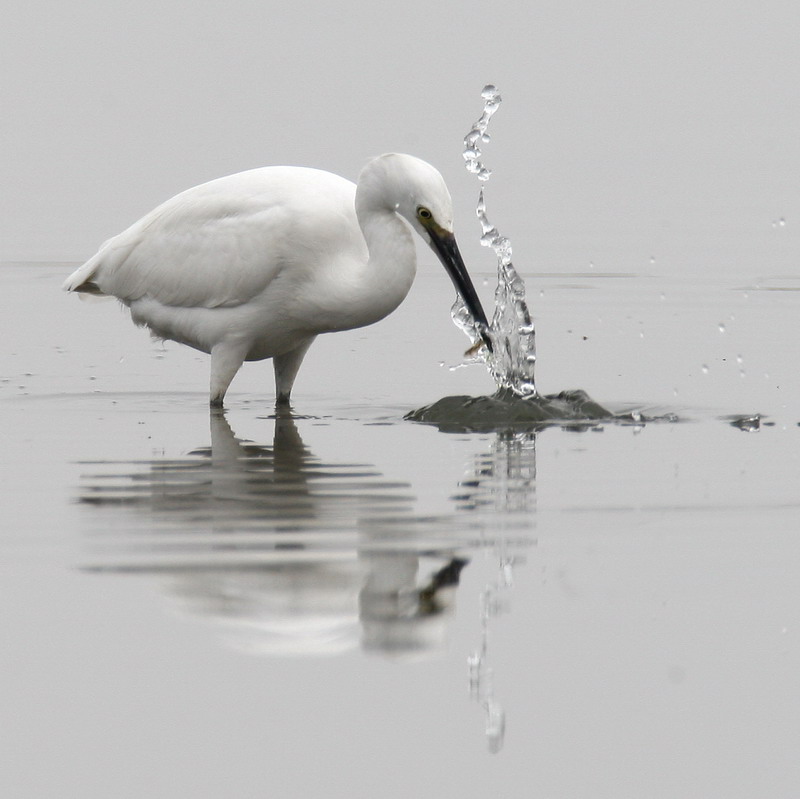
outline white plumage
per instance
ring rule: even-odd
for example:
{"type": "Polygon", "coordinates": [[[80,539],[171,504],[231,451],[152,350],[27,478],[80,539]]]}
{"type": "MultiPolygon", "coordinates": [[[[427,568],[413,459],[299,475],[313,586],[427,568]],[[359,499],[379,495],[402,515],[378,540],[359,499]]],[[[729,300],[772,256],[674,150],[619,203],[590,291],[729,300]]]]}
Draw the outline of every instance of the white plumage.
{"type": "Polygon", "coordinates": [[[388,154],[369,161],[359,177],[358,185],[325,171],[296,167],[265,167],[214,180],[178,194],[102,245],[99,252],[65,280],[65,290],[113,295],[129,307],[134,323],[148,327],[158,338],[171,339],[211,354],[210,404],[221,405],[228,386],[244,360],[274,359],[277,401],[287,403],[299,365],[317,334],[360,327],[378,321],[396,308],[409,292],[416,270],[415,247],[409,230],[415,229],[439,256],[484,332],[487,322],[454,240],[451,197],[440,174],[426,162],[408,155],[388,154]]]}

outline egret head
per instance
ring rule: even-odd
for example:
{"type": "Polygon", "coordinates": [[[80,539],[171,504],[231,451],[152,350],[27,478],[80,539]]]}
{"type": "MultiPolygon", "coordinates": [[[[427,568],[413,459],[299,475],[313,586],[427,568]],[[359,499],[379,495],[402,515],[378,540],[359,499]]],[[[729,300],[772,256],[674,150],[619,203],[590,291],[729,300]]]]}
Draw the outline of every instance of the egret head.
{"type": "Polygon", "coordinates": [[[433,250],[449,274],[458,292],[481,330],[481,335],[487,347],[492,351],[492,344],[488,332],[488,322],[458,248],[453,231],[453,213],[451,196],[441,175],[434,167],[422,160],[406,154],[390,153],[378,157],[369,162],[362,171],[358,182],[357,205],[377,210],[393,211],[405,220],[433,250]]]}
{"type": "Polygon", "coordinates": [[[429,230],[431,221],[452,234],[453,227],[452,201],[446,185],[440,173],[427,162],[407,154],[389,153],[373,159],[366,165],[359,178],[358,191],[360,200],[371,207],[394,211],[407,221],[426,243],[431,243],[429,230]]]}

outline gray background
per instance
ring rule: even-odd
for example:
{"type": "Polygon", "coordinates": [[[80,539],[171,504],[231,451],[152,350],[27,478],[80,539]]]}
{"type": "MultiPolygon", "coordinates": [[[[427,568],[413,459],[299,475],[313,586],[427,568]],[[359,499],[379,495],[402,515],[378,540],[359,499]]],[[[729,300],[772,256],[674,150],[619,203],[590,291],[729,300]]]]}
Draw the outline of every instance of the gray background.
{"type": "Polygon", "coordinates": [[[790,2],[558,3],[554,2],[342,3],[207,2],[194,6],[169,0],[156,3],[87,2],[15,4],[0,30],[2,97],[0,169],[0,260],[83,260],[98,244],[174,193],[211,178],[260,165],[282,163],[321,166],[354,179],[366,158],[388,150],[408,151],[431,161],[444,173],[455,196],[462,248],[480,270],[492,259],[476,245],[472,217],[476,183],[462,168],[460,140],[480,110],[479,90],[490,80],[500,87],[506,102],[491,127],[495,142],[485,153],[495,172],[489,209],[527,269],[562,271],[589,268],[648,270],[655,263],[670,270],[708,268],[719,254],[728,268],[745,267],[767,246],[778,269],[794,265],[793,247],[785,247],[798,206],[798,42],[800,7],[790,2]],[[691,254],[681,244],[692,236],[691,254]]]}

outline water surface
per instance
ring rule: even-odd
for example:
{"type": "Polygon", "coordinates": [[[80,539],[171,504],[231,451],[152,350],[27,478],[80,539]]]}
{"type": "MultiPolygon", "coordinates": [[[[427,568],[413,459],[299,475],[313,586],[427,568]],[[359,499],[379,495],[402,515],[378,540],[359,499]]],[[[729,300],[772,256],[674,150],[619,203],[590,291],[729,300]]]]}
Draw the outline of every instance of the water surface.
{"type": "Polygon", "coordinates": [[[449,322],[450,289],[446,277],[424,262],[411,296],[396,314],[373,328],[319,339],[296,382],[293,416],[274,416],[270,364],[247,364],[230,389],[227,414],[208,414],[206,356],[151,342],[113,302],[80,302],[57,290],[69,266],[3,265],[0,278],[8,306],[0,391],[4,435],[3,526],[0,536],[2,653],[3,791],[14,797],[425,796],[794,796],[800,788],[800,609],[800,357],[795,343],[800,282],[762,269],[739,275],[581,272],[525,276],[538,327],[538,387],[544,394],[579,388],[616,413],[678,416],[677,423],[549,425],[543,429],[447,433],[402,419],[406,413],[447,396],[489,394],[493,385],[481,368],[458,368],[465,339],[449,322]]]}

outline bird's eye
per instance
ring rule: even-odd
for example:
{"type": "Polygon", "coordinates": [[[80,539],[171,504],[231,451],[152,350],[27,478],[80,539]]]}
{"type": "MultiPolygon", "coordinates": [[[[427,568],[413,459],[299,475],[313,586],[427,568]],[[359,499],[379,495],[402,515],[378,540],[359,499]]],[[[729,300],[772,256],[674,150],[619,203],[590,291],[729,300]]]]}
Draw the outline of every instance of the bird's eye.
{"type": "Polygon", "coordinates": [[[433,216],[431,211],[427,208],[423,206],[417,207],[417,215],[420,220],[426,221],[431,220],[433,216]]]}

